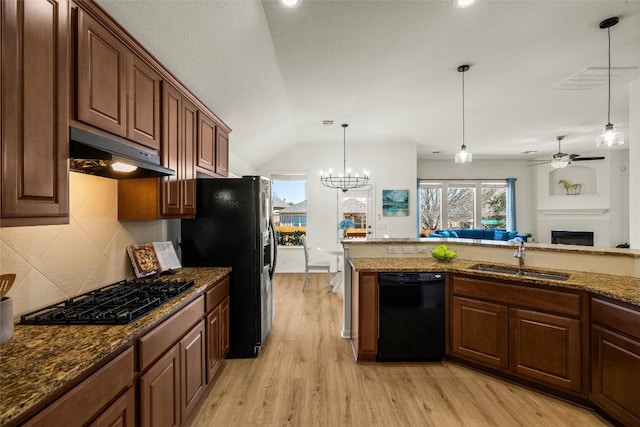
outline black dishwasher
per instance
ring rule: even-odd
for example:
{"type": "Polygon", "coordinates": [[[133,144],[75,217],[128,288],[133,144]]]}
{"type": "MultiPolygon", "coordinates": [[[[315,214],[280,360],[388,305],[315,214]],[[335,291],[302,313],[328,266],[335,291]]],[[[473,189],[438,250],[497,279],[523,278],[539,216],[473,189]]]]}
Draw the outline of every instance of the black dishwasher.
{"type": "Polygon", "coordinates": [[[440,361],[444,357],[445,346],[445,274],[440,272],[414,273],[380,272],[379,277],[379,306],[378,351],[377,361],[440,361]]]}

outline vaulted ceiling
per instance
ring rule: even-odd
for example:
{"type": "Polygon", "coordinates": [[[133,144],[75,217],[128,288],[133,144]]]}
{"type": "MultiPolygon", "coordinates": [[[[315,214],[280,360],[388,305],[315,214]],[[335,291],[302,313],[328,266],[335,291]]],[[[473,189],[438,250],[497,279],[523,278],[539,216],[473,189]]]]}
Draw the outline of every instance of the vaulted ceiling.
{"type": "Polygon", "coordinates": [[[607,122],[607,32],[597,26],[603,19],[618,15],[621,23],[611,28],[611,59],[613,68],[625,68],[612,77],[611,121],[629,135],[629,82],[640,77],[640,0],[617,1],[479,0],[472,7],[457,10],[450,1],[305,0],[296,8],[286,9],[276,1],[175,0],[171,1],[126,0],[98,0],[103,7],[233,129],[230,151],[255,166],[301,143],[342,144],[341,122],[349,122],[348,143],[416,143],[419,158],[451,158],[462,142],[462,81],[457,66],[470,63],[471,67],[465,74],[465,143],[476,158],[541,158],[557,151],[555,136],[564,135],[563,151],[571,153],[595,152],[595,137],[607,122]],[[562,89],[555,86],[588,68],[601,75],[601,84],[589,89],[562,89]],[[322,120],[335,120],[334,126],[322,126],[322,120]]]}

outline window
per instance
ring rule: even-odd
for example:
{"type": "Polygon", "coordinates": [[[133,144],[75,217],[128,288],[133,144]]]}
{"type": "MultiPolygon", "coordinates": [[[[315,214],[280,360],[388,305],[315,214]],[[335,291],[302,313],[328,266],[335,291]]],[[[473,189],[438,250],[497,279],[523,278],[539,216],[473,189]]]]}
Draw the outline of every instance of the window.
{"type": "Polygon", "coordinates": [[[306,234],[307,214],[307,199],[306,192],[307,176],[303,174],[275,174],[271,176],[272,182],[272,218],[279,246],[302,246],[301,236],[306,234]]]}
{"type": "Polygon", "coordinates": [[[344,230],[344,238],[358,238],[367,236],[367,222],[368,200],[368,192],[353,190],[348,191],[342,197],[343,204],[342,208],[344,220],[352,220],[353,226],[344,230]]]}
{"type": "Polygon", "coordinates": [[[485,228],[515,230],[515,178],[506,180],[450,181],[437,182],[421,180],[419,184],[419,200],[420,236],[427,237],[433,230],[444,229],[485,228]]]}

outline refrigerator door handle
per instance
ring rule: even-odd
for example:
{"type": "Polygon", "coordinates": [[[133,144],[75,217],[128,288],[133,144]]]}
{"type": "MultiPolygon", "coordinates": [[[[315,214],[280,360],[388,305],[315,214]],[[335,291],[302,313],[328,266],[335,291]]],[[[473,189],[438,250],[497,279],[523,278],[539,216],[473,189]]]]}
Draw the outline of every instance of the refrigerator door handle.
{"type": "Polygon", "coordinates": [[[273,222],[269,219],[269,225],[270,243],[272,254],[271,260],[271,264],[269,270],[269,276],[271,281],[273,281],[273,277],[275,273],[276,262],[277,258],[277,243],[274,226],[273,227],[273,222]]]}

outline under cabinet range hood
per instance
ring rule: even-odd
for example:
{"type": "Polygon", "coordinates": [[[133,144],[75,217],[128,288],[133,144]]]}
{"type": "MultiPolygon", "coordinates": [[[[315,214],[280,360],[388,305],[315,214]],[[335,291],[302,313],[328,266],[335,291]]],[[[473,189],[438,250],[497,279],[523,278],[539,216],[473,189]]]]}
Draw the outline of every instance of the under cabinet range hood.
{"type": "Polygon", "coordinates": [[[175,175],[175,171],[160,165],[160,157],[152,152],[131,146],[111,138],[70,126],[70,170],[88,174],[116,179],[147,178],[175,175]],[[130,172],[126,172],[114,169],[121,165],[129,166],[130,172]]]}

